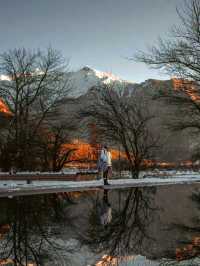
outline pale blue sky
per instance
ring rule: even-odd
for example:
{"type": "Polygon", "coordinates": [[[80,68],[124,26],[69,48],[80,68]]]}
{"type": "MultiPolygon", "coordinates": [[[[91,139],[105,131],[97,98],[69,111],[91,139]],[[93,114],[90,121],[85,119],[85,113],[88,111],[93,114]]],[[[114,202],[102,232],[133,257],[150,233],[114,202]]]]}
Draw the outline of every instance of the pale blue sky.
{"type": "Polygon", "coordinates": [[[126,79],[138,82],[143,81],[149,78],[168,78],[153,70],[149,70],[145,65],[127,60],[126,58],[132,56],[136,51],[140,49],[144,50],[146,46],[154,43],[159,35],[164,36],[171,26],[178,22],[176,11],[176,6],[184,0],[76,0],[0,0],[0,52],[17,47],[38,48],[44,49],[50,45],[55,48],[61,51],[66,58],[70,58],[70,66],[74,70],[86,65],[102,71],[110,71],[114,74],[126,79]]]}

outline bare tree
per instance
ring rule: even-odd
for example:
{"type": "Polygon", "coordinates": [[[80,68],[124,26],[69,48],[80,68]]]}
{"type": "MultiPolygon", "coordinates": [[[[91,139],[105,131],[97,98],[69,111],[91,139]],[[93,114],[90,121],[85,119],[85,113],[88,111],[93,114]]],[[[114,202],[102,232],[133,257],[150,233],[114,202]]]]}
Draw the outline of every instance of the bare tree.
{"type": "Polygon", "coordinates": [[[59,198],[52,194],[47,196],[32,196],[27,198],[19,197],[12,199],[2,199],[0,203],[2,211],[1,215],[0,224],[2,223],[7,225],[7,229],[0,241],[0,254],[2,259],[12,259],[15,266],[27,266],[30,262],[34,262],[37,266],[44,265],[44,261],[45,259],[49,261],[57,259],[54,265],[63,265],[59,252],[62,248],[53,242],[54,233],[53,229],[56,224],[62,225],[66,219],[64,212],[65,207],[69,204],[69,202],[59,198]]]}
{"type": "Polygon", "coordinates": [[[76,130],[76,125],[72,120],[71,124],[69,121],[62,121],[54,123],[49,122],[47,132],[43,132],[42,136],[39,138],[39,142],[38,145],[40,149],[40,153],[39,151],[40,156],[39,157],[42,163],[41,168],[46,171],[48,170],[51,171],[60,171],[65,165],[67,163],[71,162],[71,155],[77,150],[74,148],[70,148],[65,144],[70,144],[71,140],[72,131],[76,130]]]}
{"type": "Polygon", "coordinates": [[[17,169],[24,170],[30,170],[33,166],[34,151],[35,145],[35,140],[41,129],[45,125],[48,116],[54,109],[59,101],[66,96],[70,89],[68,81],[66,77],[67,66],[59,52],[58,52],[50,48],[45,52],[39,51],[32,51],[24,49],[17,49],[4,53],[0,55],[0,73],[6,76],[7,80],[1,81],[0,86],[0,96],[8,107],[11,113],[10,116],[10,125],[7,129],[7,138],[12,147],[13,153],[8,155],[13,158],[14,165],[17,169]]]}
{"type": "Polygon", "coordinates": [[[83,238],[84,241],[99,251],[104,252],[106,251],[109,256],[118,258],[141,252],[144,244],[147,240],[152,241],[153,239],[149,236],[148,232],[149,226],[155,218],[155,213],[157,210],[154,206],[154,194],[157,190],[151,189],[146,190],[138,188],[116,193],[114,202],[118,203],[116,207],[113,202],[112,211],[112,221],[105,226],[103,226],[100,222],[98,210],[99,199],[94,203],[94,207],[89,214],[89,229],[87,233],[83,238]]]}
{"type": "Polygon", "coordinates": [[[93,102],[88,106],[87,110],[81,110],[81,116],[85,117],[89,117],[94,120],[99,132],[104,136],[104,140],[109,142],[114,145],[119,144],[121,145],[128,161],[133,178],[138,178],[144,159],[147,159],[152,156],[153,152],[158,144],[158,138],[152,135],[149,129],[149,123],[155,117],[150,114],[146,108],[142,98],[135,94],[125,95],[123,86],[117,87],[113,85],[105,85],[99,88],[94,88],[93,93],[93,102]]]}
{"type": "Polygon", "coordinates": [[[140,52],[134,57],[138,61],[143,62],[152,67],[160,70],[168,74],[177,78],[174,82],[176,86],[173,90],[168,89],[160,91],[156,98],[162,99],[176,108],[173,108],[173,113],[171,117],[171,124],[173,129],[178,130],[182,130],[189,129],[199,133],[200,125],[199,121],[200,113],[200,0],[189,0],[184,2],[184,6],[176,8],[180,19],[180,26],[174,26],[171,30],[169,39],[159,39],[157,45],[155,45],[147,52],[140,52]]]}

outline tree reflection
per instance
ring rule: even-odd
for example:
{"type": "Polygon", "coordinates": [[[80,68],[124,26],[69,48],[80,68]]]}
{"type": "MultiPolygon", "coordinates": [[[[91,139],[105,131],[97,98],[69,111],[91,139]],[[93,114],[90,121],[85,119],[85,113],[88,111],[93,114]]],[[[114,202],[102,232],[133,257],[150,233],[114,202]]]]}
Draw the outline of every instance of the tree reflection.
{"type": "MultiPolygon", "coordinates": [[[[89,222],[90,224],[87,236],[83,239],[94,248],[101,252],[105,252],[109,255],[114,257],[123,256],[137,252],[140,252],[145,240],[153,240],[148,233],[148,228],[153,219],[154,215],[153,214],[156,209],[153,206],[155,189],[134,188],[130,190],[113,192],[111,200],[112,200],[112,218],[106,224],[102,224],[101,220],[101,216],[99,217],[99,196],[98,196],[95,204],[89,216],[89,222]]],[[[105,198],[108,203],[108,195],[109,191],[104,191],[103,204],[105,204],[105,198]]]]}
{"type": "MultiPolygon", "coordinates": [[[[59,253],[59,247],[52,242],[52,237],[55,233],[53,230],[53,224],[63,222],[64,214],[63,210],[65,206],[65,201],[56,195],[50,195],[46,196],[32,196],[20,197],[12,199],[1,199],[0,204],[1,215],[0,218],[0,225],[7,225],[7,229],[4,233],[0,235],[0,258],[5,259],[12,258],[14,266],[24,266],[33,261],[37,266],[43,265],[44,260],[48,258],[48,261],[55,260],[55,258],[59,253]]],[[[58,265],[62,265],[60,262],[58,265]]]]}

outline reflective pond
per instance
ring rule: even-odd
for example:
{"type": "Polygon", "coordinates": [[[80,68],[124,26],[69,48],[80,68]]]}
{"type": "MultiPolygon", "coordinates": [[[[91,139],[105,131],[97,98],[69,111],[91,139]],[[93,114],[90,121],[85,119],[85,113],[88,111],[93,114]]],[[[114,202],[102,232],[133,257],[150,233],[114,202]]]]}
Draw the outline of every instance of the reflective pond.
{"type": "Polygon", "coordinates": [[[175,185],[166,187],[138,188],[122,190],[103,190],[31,196],[17,197],[11,199],[5,198],[0,199],[0,265],[72,265],[76,266],[99,265],[200,265],[198,258],[200,254],[200,185],[175,185]]]}

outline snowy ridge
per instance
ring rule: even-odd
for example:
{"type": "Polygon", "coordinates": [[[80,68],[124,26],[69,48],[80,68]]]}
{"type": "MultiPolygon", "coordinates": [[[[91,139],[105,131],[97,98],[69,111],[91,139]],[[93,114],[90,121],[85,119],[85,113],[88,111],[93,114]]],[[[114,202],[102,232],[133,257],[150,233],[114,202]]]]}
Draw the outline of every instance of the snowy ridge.
{"type": "MultiPolygon", "coordinates": [[[[72,91],[71,91],[69,96],[74,97],[76,98],[81,96],[82,95],[86,94],[91,87],[96,86],[102,83],[107,84],[109,84],[113,82],[122,83],[132,83],[127,81],[126,81],[116,76],[110,72],[104,72],[93,69],[87,66],[84,67],[80,69],[80,70],[67,73],[67,79],[69,79],[69,84],[72,88],[72,91]]],[[[0,75],[0,81],[9,81],[10,79],[8,76],[4,75],[0,75]]],[[[41,74],[37,69],[36,71],[37,74],[41,74]]]]}
{"type": "MultiPolygon", "coordinates": [[[[100,71],[89,67],[85,66],[80,69],[76,71],[73,71],[66,73],[66,77],[68,81],[68,85],[72,88],[71,89],[69,93],[69,97],[76,98],[86,94],[92,87],[97,86],[103,84],[112,84],[119,85],[123,85],[124,91],[125,89],[125,94],[127,95],[131,94],[134,88],[139,87],[144,88],[155,87],[159,87],[162,82],[163,84],[168,81],[161,80],[149,79],[141,83],[137,83],[123,79],[115,75],[111,72],[100,71]]],[[[9,81],[11,80],[8,76],[1,74],[0,77],[0,81],[9,81]]],[[[43,73],[37,69],[36,68],[34,75],[39,75],[43,73]]]]}
{"type": "Polygon", "coordinates": [[[129,82],[118,77],[111,73],[107,72],[103,72],[90,68],[86,66],[79,70],[74,72],[70,72],[69,75],[69,81],[72,88],[72,91],[70,92],[70,96],[76,98],[81,96],[85,94],[89,91],[89,89],[95,86],[103,84],[109,84],[113,83],[120,84],[134,84],[133,82],[129,82]]]}
{"type": "MultiPolygon", "coordinates": [[[[101,71],[86,66],[76,71],[73,71],[66,73],[66,77],[68,81],[68,85],[72,88],[71,89],[69,93],[69,97],[76,98],[86,94],[92,87],[104,84],[112,84],[119,85],[123,85],[126,94],[131,94],[132,91],[135,87],[140,86],[145,88],[149,86],[152,86],[152,83],[158,83],[159,85],[160,81],[158,80],[154,80],[150,79],[143,82],[139,84],[135,83],[132,81],[125,80],[115,75],[111,72],[107,72],[101,71]]],[[[0,81],[9,81],[10,79],[8,76],[4,75],[0,75],[0,81]]],[[[39,75],[43,72],[40,72],[37,68],[34,74],[39,75]]]]}

